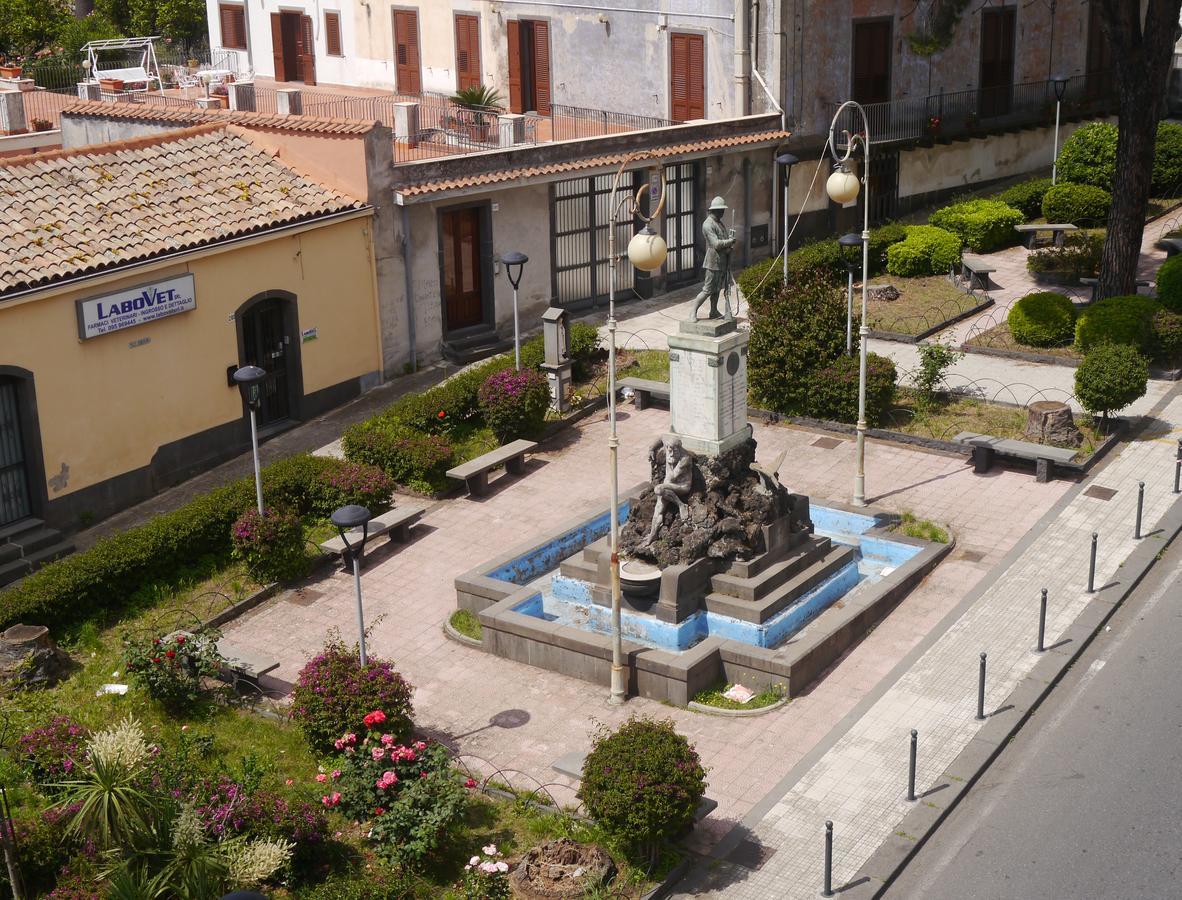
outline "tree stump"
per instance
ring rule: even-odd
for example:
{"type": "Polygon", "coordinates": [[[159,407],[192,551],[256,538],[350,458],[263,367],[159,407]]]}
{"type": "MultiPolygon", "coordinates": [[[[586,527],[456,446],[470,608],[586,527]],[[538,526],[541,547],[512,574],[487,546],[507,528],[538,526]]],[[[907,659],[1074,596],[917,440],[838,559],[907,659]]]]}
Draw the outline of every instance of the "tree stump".
{"type": "Polygon", "coordinates": [[[0,681],[14,683],[23,688],[51,687],[66,674],[69,659],[50,638],[47,627],[17,624],[0,634],[0,681]]]}
{"type": "Polygon", "coordinates": [[[1083,436],[1075,424],[1071,409],[1066,403],[1055,401],[1038,401],[1028,406],[1028,418],[1024,434],[1027,439],[1040,443],[1069,447],[1079,447],[1083,441],[1083,436]]]}
{"type": "Polygon", "coordinates": [[[568,838],[560,838],[542,844],[527,851],[510,875],[510,886],[514,896],[523,900],[564,900],[583,897],[588,891],[605,883],[616,869],[611,857],[598,846],[580,844],[568,838]]]}

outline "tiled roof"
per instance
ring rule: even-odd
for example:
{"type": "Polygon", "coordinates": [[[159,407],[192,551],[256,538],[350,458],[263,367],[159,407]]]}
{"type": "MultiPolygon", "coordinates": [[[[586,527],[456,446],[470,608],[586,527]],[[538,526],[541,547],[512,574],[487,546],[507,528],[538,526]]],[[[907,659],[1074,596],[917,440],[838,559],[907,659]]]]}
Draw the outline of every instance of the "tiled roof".
{"type": "MultiPolygon", "coordinates": [[[[578,157],[541,165],[502,169],[452,178],[402,185],[394,189],[407,198],[452,190],[529,179],[534,177],[618,166],[628,157],[631,151],[623,151],[616,153],[587,157],[578,157]]],[[[779,143],[791,136],[789,132],[773,130],[671,145],[656,146],[650,149],[652,156],[667,159],[750,145],[779,143]]],[[[396,174],[403,177],[413,177],[413,167],[399,167],[396,174]]]]}
{"type": "Polygon", "coordinates": [[[104,270],[270,228],[364,206],[289,169],[265,150],[220,125],[206,125],[138,139],[0,160],[0,296],[89,272],[104,270]]]}
{"type": "Polygon", "coordinates": [[[229,123],[251,127],[331,134],[363,134],[372,130],[379,122],[314,117],[310,116],[293,116],[229,110],[204,110],[197,107],[169,107],[135,103],[114,103],[90,100],[77,100],[62,108],[62,115],[77,115],[110,119],[163,122],[179,125],[195,125],[213,122],[229,123]]]}

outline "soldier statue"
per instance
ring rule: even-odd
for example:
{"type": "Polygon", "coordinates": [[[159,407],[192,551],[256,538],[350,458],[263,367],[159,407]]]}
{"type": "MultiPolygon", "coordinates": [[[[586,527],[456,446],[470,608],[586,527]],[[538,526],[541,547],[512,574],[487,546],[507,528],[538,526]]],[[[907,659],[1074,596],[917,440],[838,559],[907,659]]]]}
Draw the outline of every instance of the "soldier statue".
{"type": "MultiPolygon", "coordinates": [[[[730,255],[735,242],[734,232],[723,225],[721,219],[727,207],[723,197],[715,196],[710,205],[708,216],[701,227],[706,246],[706,250],[703,267],[706,271],[706,277],[702,289],[694,301],[693,321],[699,321],[698,309],[706,299],[710,300],[709,320],[722,317],[718,309],[719,294],[725,291],[730,277],[730,255]]],[[[726,318],[732,317],[728,298],[726,318]]]]}

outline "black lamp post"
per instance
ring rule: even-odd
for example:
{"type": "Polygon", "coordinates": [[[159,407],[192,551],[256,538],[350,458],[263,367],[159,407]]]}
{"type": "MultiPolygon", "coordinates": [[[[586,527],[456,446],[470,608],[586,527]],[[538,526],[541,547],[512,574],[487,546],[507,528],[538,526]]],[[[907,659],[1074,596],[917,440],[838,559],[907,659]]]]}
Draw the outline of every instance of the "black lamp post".
{"type": "Polygon", "coordinates": [[[788,278],[788,255],[787,244],[789,233],[789,184],[791,169],[799,160],[795,155],[785,152],[775,157],[776,163],[783,167],[784,172],[783,183],[783,246],[782,250],[783,256],[783,277],[786,285],[788,278]]]}
{"type": "MultiPolygon", "coordinates": [[[[858,267],[859,262],[858,257],[862,247],[862,235],[855,233],[847,233],[839,238],[838,242],[843,260],[847,269],[848,280],[847,285],[847,332],[846,349],[847,355],[852,355],[852,293],[854,273],[858,267]]],[[[863,278],[867,277],[863,272],[863,278]]]]}
{"type": "Polygon", "coordinates": [[[524,266],[528,261],[528,256],[518,251],[511,251],[501,255],[501,261],[505,265],[507,274],[513,289],[514,341],[516,370],[520,372],[520,342],[518,308],[518,290],[524,266]]]}
{"type": "Polygon", "coordinates": [[[345,545],[345,552],[351,558],[354,575],[359,633],[359,652],[361,665],[365,666],[367,662],[365,639],[365,629],[360,576],[360,561],[368,535],[368,523],[372,517],[369,510],[359,505],[347,505],[334,511],[331,516],[331,522],[337,529],[345,545]],[[361,528],[360,540],[357,540],[356,528],[361,528]],[[350,541],[350,531],[354,539],[350,541]]]}
{"type": "Polygon", "coordinates": [[[1056,116],[1054,138],[1054,152],[1052,170],[1052,184],[1056,184],[1057,172],[1057,162],[1061,104],[1064,97],[1069,78],[1064,75],[1056,75],[1051,78],[1054,88],[1056,99],[1056,116]]]}
{"type": "Polygon", "coordinates": [[[258,366],[249,365],[238,368],[233,374],[233,380],[239,387],[249,410],[254,472],[258,513],[262,515],[264,510],[257,433],[257,411],[261,406],[261,384],[266,376],[267,372],[258,366]]]}

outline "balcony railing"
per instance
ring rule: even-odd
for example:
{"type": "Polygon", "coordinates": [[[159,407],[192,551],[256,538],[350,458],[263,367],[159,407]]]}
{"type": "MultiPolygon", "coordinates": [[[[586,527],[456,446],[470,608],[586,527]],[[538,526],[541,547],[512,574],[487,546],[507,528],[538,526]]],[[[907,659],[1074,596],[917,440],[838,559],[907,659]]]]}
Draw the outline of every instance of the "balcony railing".
{"type": "MultiPolygon", "coordinates": [[[[1047,80],[945,93],[863,105],[872,144],[900,143],[932,138],[956,137],[1054,121],[1056,97],[1054,81],[1047,80]]],[[[1068,79],[1063,99],[1063,114],[1068,116],[1100,113],[1113,107],[1115,94],[1110,73],[1093,73],[1068,79]]],[[[834,135],[844,150],[843,132],[857,133],[863,130],[862,119],[852,107],[841,115],[834,135]]],[[[822,131],[841,105],[829,102],[826,106],[826,123],[821,125],[822,131]]]]}

